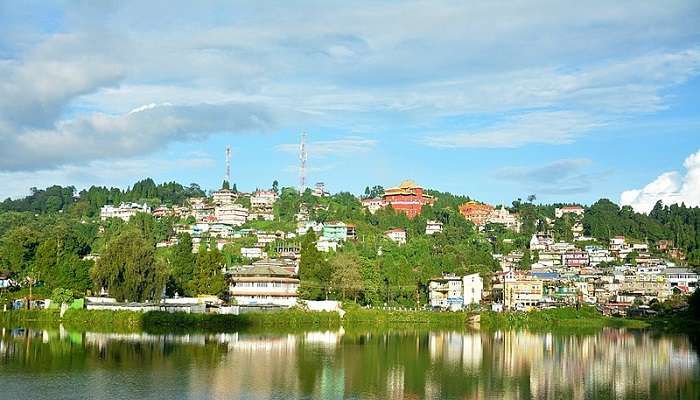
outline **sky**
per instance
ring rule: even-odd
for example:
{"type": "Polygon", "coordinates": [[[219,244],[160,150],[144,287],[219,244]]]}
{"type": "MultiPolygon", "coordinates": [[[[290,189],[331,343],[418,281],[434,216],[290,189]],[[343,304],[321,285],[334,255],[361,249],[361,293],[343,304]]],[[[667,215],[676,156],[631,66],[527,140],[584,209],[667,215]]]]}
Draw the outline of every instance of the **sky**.
{"type": "Polygon", "coordinates": [[[274,179],[284,186],[298,186],[298,145],[302,130],[308,134],[307,182],[323,181],[331,192],[348,191],[359,194],[369,185],[393,186],[408,178],[427,188],[453,192],[498,205],[534,194],[541,203],[565,202],[589,204],[603,197],[647,212],[657,199],[700,206],[700,1],[625,1],[467,1],[216,1],[194,2],[164,1],[0,1],[0,198],[25,196],[33,186],[72,185],[79,189],[95,185],[123,187],[145,177],[217,189],[225,176],[225,146],[232,146],[231,180],[243,191],[269,187],[274,179]]]}

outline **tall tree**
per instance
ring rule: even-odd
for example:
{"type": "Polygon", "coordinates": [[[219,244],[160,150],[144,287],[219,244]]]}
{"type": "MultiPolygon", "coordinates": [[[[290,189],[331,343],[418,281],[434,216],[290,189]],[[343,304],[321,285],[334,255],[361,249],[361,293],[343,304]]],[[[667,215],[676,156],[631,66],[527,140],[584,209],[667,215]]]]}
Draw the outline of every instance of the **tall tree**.
{"type": "Polygon", "coordinates": [[[220,251],[214,246],[210,251],[200,250],[197,254],[194,275],[191,285],[191,289],[192,293],[221,296],[225,293],[227,288],[224,276],[222,270],[224,263],[224,258],[220,251]]]}
{"type": "Polygon", "coordinates": [[[170,295],[176,292],[181,295],[193,295],[189,283],[193,280],[196,260],[196,255],[193,251],[193,242],[190,233],[182,233],[178,235],[178,243],[173,247],[170,259],[170,278],[168,284],[168,291],[170,295]]]}
{"type": "Polygon", "coordinates": [[[162,264],[156,262],[155,249],[152,243],[142,236],[138,230],[130,228],[122,231],[109,241],[92,271],[92,278],[97,288],[106,288],[110,295],[121,301],[127,300],[132,301],[142,301],[159,299],[165,284],[165,269],[162,264]]]}

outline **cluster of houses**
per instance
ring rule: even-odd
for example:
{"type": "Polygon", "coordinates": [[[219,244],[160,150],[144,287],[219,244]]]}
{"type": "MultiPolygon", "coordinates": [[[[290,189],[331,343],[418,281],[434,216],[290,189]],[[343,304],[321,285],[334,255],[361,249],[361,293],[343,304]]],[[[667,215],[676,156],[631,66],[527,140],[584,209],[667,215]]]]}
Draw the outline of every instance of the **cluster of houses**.
{"type": "MultiPolygon", "coordinates": [[[[613,237],[606,246],[557,242],[545,231],[532,236],[529,244],[530,262],[523,268],[523,252],[516,251],[506,254],[493,254],[502,267],[485,286],[483,277],[476,274],[458,276],[447,274],[432,279],[428,284],[429,306],[435,309],[457,310],[477,304],[488,304],[495,310],[523,310],[531,308],[584,303],[596,304],[613,312],[622,312],[634,304],[647,304],[654,300],[663,301],[675,293],[692,293],[697,285],[697,274],[654,255],[647,244],[629,242],[623,237],[613,237]]],[[[278,198],[275,191],[259,190],[249,195],[250,207],[237,203],[241,194],[223,189],[213,193],[210,198],[190,198],[186,207],[159,207],[153,210],[145,204],[125,204],[102,207],[101,219],[116,218],[127,220],[139,212],[151,213],[157,217],[194,217],[194,224],[175,225],[176,234],[187,232],[193,237],[193,252],[203,245],[216,245],[220,250],[234,239],[254,236],[253,244],[240,247],[240,255],[248,263],[227,269],[230,297],[240,306],[291,307],[298,301],[300,246],[296,238],[312,230],[317,236],[316,248],[322,252],[336,251],[346,242],[357,238],[358,233],[355,225],[341,221],[319,222],[311,220],[309,210],[302,205],[296,217],[297,226],[294,232],[276,231],[272,232],[240,227],[250,220],[274,220],[274,205],[278,198]]],[[[387,189],[381,197],[361,199],[362,204],[371,214],[388,206],[413,218],[418,215],[424,205],[433,205],[436,199],[413,181],[404,181],[397,187],[387,189]]],[[[499,224],[515,232],[521,229],[520,218],[505,208],[470,201],[459,207],[460,213],[482,231],[489,224],[499,224]]],[[[555,209],[555,219],[571,215],[574,221],[572,228],[574,242],[591,239],[583,237],[583,227],[580,222],[585,210],[579,206],[566,206],[555,209]]],[[[401,227],[383,232],[386,238],[401,246],[407,242],[407,231],[401,227]]],[[[424,234],[431,235],[442,232],[443,226],[440,221],[428,220],[424,234]]],[[[667,240],[656,244],[658,250],[673,258],[674,245],[667,240]]],[[[329,195],[323,183],[317,183],[311,194],[321,197],[329,195]]],[[[175,245],[176,236],[157,245],[162,247],[175,245]]]]}

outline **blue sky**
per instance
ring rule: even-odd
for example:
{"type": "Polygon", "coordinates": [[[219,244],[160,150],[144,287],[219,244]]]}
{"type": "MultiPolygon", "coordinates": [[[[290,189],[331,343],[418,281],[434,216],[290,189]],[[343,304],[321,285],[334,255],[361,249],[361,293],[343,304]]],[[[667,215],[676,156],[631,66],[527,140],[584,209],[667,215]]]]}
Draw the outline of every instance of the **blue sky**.
{"type": "Polygon", "coordinates": [[[223,179],[225,146],[233,147],[232,180],[243,190],[268,187],[275,178],[285,187],[298,184],[296,145],[302,130],[309,134],[308,182],[325,181],[330,190],[360,193],[366,185],[390,186],[411,178],[426,187],[463,194],[496,204],[535,194],[540,202],[592,202],[604,196],[645,211],[656,199],[700,205],[700,4],[696,1],[641,2],[563,2],[559,1],[467,2],[410,1],[402,2],[180,2],[0,2],[0,197],[19,197],[31,188],[56,184],[125,186],[148,175],[159,181],[195,182],[213,190],[223,179]]]}

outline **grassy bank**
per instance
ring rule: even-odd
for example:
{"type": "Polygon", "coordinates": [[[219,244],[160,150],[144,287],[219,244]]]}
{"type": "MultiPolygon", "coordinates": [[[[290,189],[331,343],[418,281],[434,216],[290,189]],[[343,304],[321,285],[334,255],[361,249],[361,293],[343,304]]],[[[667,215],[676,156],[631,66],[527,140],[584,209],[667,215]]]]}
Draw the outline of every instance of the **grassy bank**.
{"type": "MultiPolygon", "coordinates": [[[[140,313],[127,311],[106,311],[68,310],[61,319],[58,310],[21,310],[0,312],[0,324],[6,326],[31,324],[64,324],[65,328],[96,331],[134,331],[143,330],[151,332],[210,331],[225,332],[254,327],[264,329],[305,328],[337,328],[342,324],[346,327],[369,325],[390,325],[459,328],[468,325],[469,317],[475,314],[463,312],[394,311],[350,307],[342,321],[337,313],[311,312],[295,309],[271,313],[253,313],[238,315],[195,314],[157,312],[140,313]]],[[[648,326],[675,325],[681,324],[677,320],[663,321],[652,324],[648,321],[604,317],[591,307],[579,309],[565,308],[528,312],[506,313],[481,312],[481,326],[487,329],[514,329],[525,328],[533,330],[572,329],[599,329],[606,326],[613,327],[643,328],[648,326]]]]}
{"type": "Polygon", "coordinates": [[[527,328],[537,330],[545,330],[558,328],[573,329],[599,329],[603,327],[645,328],[651,325],[640,320],[605,317],[592,307],[583,307],[578,310],[574,308],[562,308],[547,310],[541,310],[529,312],[502,313],[486,312],[481,314],[481,326],[488,328],[497,329],[527,328]]]}
{"type": "Polygon", "coordinates": [[[348,325],[359,323],[364,324],[368,323],[377,324],[417,324],[436,325],[453,327],[458,326],[464,326],[468,319],[473,314],[465,312],[442,312],[420,311],[393,311],[374,309],[357,308],[350,308],[344,318],[344,323],[348,325]]]}
{"type": "Polygon", "coordinates": [[[298,326],[311,327],[317,326],[324,327],[336,327],[340,325],[340,319],[337,313],[314,313],[297,310],[287,310],[283,312],[269,313],[254,313],[239,315],[198,314],[155,312],[142,313],[127,311],[84,310],[68,310],[61,319],[59,310],[17,310],[0,313],[0,324],[7,326],[26,324],[55,324],[62,323],[67,328],[95,331],[115,330],[122,331],[126,330],[135,331],[142,330],[159,332],[189,330],[232,331],[248,327],[263,327],[267,326],[284,327],[294,327],[298,326]]]}

